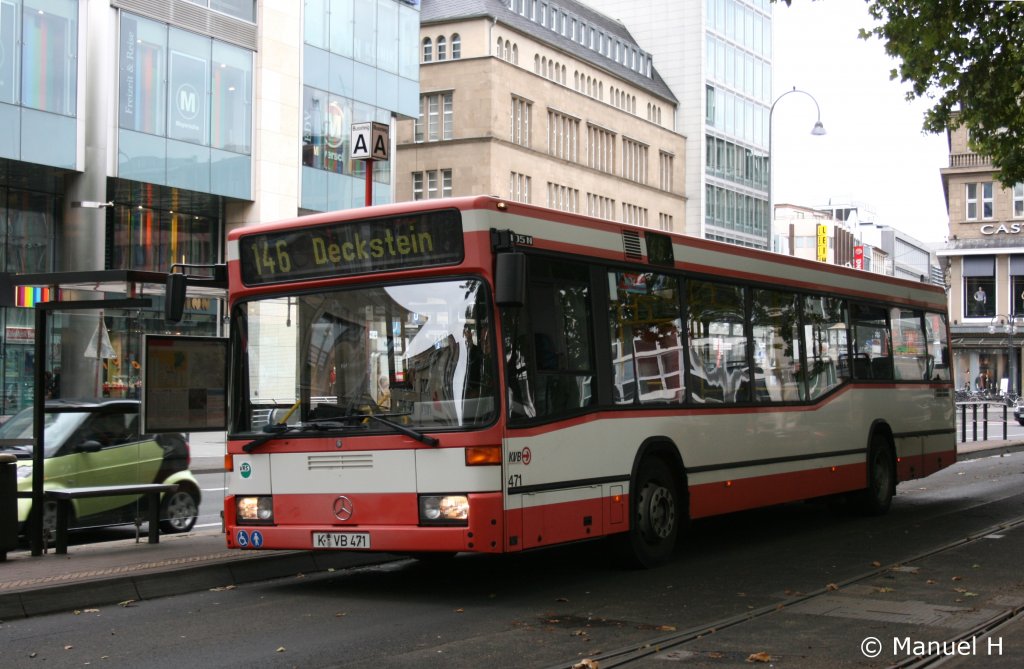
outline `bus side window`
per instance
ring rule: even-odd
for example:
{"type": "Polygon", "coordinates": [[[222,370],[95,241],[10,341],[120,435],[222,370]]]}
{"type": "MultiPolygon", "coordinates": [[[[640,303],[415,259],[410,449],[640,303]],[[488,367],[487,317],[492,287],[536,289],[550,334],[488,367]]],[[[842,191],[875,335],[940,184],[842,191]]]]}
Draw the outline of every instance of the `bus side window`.
{"type": "Polygon", "coordinates": [[[810,400],[816,399],[838,386],[843,379],[850,376],[850,363],[848,353],[848,338],[846,306],[844,300],[822,296],[808,296],[804,299],[803,319],[807,352],[806,373],[810,400]]]}
{"type": "Polygon", "coordinates": [[[739,286],[692,280],[687,282],[689,352],[690,362],[688,386],[694,403],[711,404],[745,402],[750,400],[750,370],[747,356],[748,340],[745,310],[745,289],[739,286]]]}
{"type": "Polygon", "coordinates": [[[665,274],[613,272],[608,273],[610,301],[609,323],[613,372],[613,396],[616,404],[681,403],[684,397],[682,377],[683,364],[682,327],[678,295],[678,280],[665,274]]]}
{"type": "Polygon", "coordinates": [[[752,330],[755,347],[755,369],[754,402],[789,402],[803,400],[805,391],[801,373],[802,349],[798,303],[795,294],[759,289],[753,291],[752,330]]]}
{"type": "Polygon", "coordinates": [[[937,313],[925,313],[926,343],[929,351],[930,373],[930,380],[937,381],[950,381],[949,354],[947,332],[946,315],[937,313]]]}
{"type": "Polygon", "coordinates": [[[893,307],[890,311],[894,356],[894,375],[897,380],[930,380],[932,366],[929,359],[923,324],[923,314],[900,307],[893,307]]]}
{"type": "Polygon", "coordinates": [[[887,311],[885,308],[857,303],[851,303],[850,308],[853,337],[854,361],[866,359],[870,362],[856,364],[853,370],[855,379],[891,380],[893,376],[892,353],[892,344],[887,311]]]}

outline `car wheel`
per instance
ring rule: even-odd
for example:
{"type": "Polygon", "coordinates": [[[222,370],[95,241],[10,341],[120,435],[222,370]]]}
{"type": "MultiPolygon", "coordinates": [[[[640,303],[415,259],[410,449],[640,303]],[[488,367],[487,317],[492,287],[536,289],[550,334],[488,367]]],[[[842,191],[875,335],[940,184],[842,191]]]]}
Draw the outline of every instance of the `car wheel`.
{"type": "Polygon", "coordinates": [[[177,533],[190,531],[195,525],[198,514],[198,499],[192,488],[180,487],[178,490],[165,496],[161,505],[160,524],[161,530],[166,533],[177,533]]]}

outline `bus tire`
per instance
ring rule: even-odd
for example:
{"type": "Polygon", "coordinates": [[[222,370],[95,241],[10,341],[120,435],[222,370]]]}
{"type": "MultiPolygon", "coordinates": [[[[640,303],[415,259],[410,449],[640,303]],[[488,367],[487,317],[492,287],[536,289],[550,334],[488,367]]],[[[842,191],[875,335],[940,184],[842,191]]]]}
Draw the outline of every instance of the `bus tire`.
{"type": "Polygon", "coordinates": [[[895,494],[895,489],[897,481],[897,475],[893,450],[889,441],[885,436],[876,432],[872,437],[868,453],[867,468],[867,487],[860,493],[858,506],[860,511],[867,515],[880,515],[888,512],[895,494]]]}
{"type": "Polygon", "coordinates": [[[665,563],[674,552],[683,520],[680,492],[677,481],[664,461],[656,457],[648,457],[641,462],[631,494],[631,519],[630,528],[625,538],[627,562],[634,567],[649,568],[665,563]]]}

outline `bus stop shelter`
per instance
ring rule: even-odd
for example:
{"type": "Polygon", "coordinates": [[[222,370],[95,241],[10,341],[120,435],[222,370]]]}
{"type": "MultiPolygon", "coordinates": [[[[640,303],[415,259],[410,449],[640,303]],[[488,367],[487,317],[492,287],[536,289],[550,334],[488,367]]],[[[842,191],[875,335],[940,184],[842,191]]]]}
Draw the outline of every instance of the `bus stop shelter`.
{"type": "Polygon", "coordinates": [[[227,285],[225,265],[175,265],[170,273],[130,270],[112,270],[19,274],[0,273],[0,306],[13,307],[15,290],[21,286],[48,287],[56,299],[34,305],[34,328],[33,449],[33,463],[31,493],[32,509],[28,519],[27,530],[32,556],[43,555],[44,451],[45,394],[48,348],[46,338],[50,317],[56,312],[117,309],[147,311],[159,310],[158,301],[163,303],[165,318],[180,317],[182,305],[191,297],[204,297],[225,302],[227,285]]]}

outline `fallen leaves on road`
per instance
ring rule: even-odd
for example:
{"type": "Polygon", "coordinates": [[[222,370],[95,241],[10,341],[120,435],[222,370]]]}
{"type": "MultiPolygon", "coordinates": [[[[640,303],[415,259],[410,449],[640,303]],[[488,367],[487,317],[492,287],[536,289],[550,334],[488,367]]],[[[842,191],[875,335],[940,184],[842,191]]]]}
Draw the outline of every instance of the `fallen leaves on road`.
{"type": "Polygon", "coordinates": [[[772,661],[772,657],[765,651],[761,651],[756,653],[751,654],[746,660],[749,663],[769,663],[772,661]]]}
{"type": "Polygon", "coordinates": [[[210,590],[208,591],[215,592],[229,591],[235,589],[238,586],[233,585],[229,585],[225,586],[220,586],[208,589],[210,590]]]}
{"type": "Polygon", "coordinates": [[[127,608],[133,606],[136,602],[136,600],[130,599],[118,603],[118,605],[124,608],[127,608]]]}
{"type": "Polygon", "coordinates": [[[282,646],[281,646],[277,648],[275,652],[280,653],[285,652],[286,650],[286,648],[282,646]]]}
{"type": "Polygon", "coordinates": [[[839,590],[839,586],[834,583],[830,583],[825,586],[826,591],[830,592],[837,591],[839,590]]]}
{"type": "Polygon", "coordinates": [[[572,666],[572,669],[599,669],[599,663],[595,660],[590,659],[586,658],[577,663],[572,666]]]}

